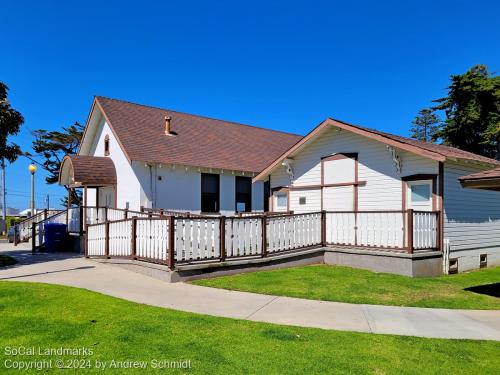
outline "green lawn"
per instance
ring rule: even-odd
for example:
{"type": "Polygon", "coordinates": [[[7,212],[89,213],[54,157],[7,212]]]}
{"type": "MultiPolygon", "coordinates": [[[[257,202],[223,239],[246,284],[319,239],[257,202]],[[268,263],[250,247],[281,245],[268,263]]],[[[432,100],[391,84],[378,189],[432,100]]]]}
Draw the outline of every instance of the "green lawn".
{"type": "MultiPolygon", "coordinates": [[[[283,326],[204,316],[142,305],[80,289],[53,285],[15,282],[0,282],[0,373],[7,373],[5,366],[12,365],[13,360],[25,362],[44,359],[70,358],[89,359],[93,367],[96,360],[110,364],[113,359],[119,361],[131,360],[148,362],[148,372],[156,372],[150,368],[152,360],[191,360],[191,370],[170,370],[166,373],[221,374],[261,374],[368,373],[383,374],[470,373],[497,374],[500,367],[500,342],[463,340],[444,340],[344,332],[283,326]],[[13,347],[52,348],[91,348],[94,354],[74,357],[48,356],[10,356],[13,347]]],[[[114,370],[113,374],[144,372],[143,370],[114,370]]],[[[104,372],[93,368],[85,372],[104,372]]],[[[27,372],[38,373],[35,369],[27,372]]],[[[17,369],[10,373],[20,373],[17,369]]]]}
{"type": "Polygon", "coordinates": [[[0,268],[3,267],[9,266],[17,263],[17,261],[13,258],[9,256],[4,255],[0,255],[0,268]]]}
{"type": "MultiPolygon", "coordinates": [[[[464,290],[466,288],[490,284],[500,283],[500,267],[484,269],[466,273],[430,278],[413,278],[397,275],[380,273],[340,266],[321,265],[299,267],[250,273],[196,281],[195,284],[212,287],[269,294],[320,300],[370,304],[427,307],[473,309],[500,309],[500,298],[493,297],[464,290]]],[[[500,285],[496,285],[496,292],[500,292],[500,285]]]]}

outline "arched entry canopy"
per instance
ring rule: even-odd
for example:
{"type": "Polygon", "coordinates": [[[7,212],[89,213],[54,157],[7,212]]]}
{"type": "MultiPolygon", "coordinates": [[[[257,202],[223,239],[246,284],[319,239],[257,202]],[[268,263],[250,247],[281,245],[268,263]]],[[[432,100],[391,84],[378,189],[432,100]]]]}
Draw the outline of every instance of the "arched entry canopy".
{"type": "Polygon", "coordinates": [[[84,156],[76,155],[68,155],[63,160],[61,164],[59,176],[59,184],[70,188],[87,187],[91,188],[111,186],[116,186],[116,170],[113,161],[107,157],[84,156]]]}
{"type": "Polygon", "coordinates": [[[68,187],[68,207],[71,206],[72,191],[77,188],[84,188],[83,201],[84,206],[88,206],[87,193],[87,188],[95,189],[96,193],[94,203],[97,207],[106,200],[106,205],[114,206],[116,201],[116,182],[117,184],[116,170],[112,159],[105,157],[101,157],[77,155],[68,155],[63,160],[61,164],[59,176],[59,184],[68,187]],[[102,195],[101,199],[98,198],[102,195]]]}
{"type": "Polygon", "coordinates": [[[496,168],[496,169],[480,172],[460,177],[459,180],[463,188],[469,188],[489,190],[500,191],[500,168],[496,168]]]}

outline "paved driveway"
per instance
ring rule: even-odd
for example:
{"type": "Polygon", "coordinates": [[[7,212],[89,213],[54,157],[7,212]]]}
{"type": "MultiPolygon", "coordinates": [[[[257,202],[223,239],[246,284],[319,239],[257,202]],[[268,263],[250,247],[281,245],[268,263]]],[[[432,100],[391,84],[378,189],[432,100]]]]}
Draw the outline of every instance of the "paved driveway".
{"type": "Polygon", "coordinates": [[[85,259],[76,255],[58,254],[54,255],[42,254],[33,255],[23,247],[14,248],[6,244],[0,244],[0,252],[16,257],[19,262],[16,266],[0,269],[0,280],[41,282],[78,287],[144,304],[216,316],[288,325],[340,330],[440,338],[500,340],[500,311],[483,310],[454,310],[370,305],[317,301],[286,297],[267,296],[258,294],[209,288],[182,283],[169,284],[122,268],[85,259]]]}

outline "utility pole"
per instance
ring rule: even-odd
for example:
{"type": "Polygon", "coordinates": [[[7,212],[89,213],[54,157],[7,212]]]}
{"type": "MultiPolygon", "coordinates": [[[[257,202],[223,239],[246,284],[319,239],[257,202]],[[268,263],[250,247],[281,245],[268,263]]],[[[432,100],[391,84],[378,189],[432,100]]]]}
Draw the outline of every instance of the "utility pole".
{"type": "Polygon", "coordinates": [[[46,201],[46,209],[49,210],[50,208],[50,201],[49,194],[46,194],[45,203],[46,201]]]}
{"type": "Polygon", "coordinates": [[[3,158],[0,163],[0,165],[2,172],[2,220],[6,220],[7,209],[6,204],[6,178],[5,174],[6,172],[5,165],[5,161],[3,158]]]}

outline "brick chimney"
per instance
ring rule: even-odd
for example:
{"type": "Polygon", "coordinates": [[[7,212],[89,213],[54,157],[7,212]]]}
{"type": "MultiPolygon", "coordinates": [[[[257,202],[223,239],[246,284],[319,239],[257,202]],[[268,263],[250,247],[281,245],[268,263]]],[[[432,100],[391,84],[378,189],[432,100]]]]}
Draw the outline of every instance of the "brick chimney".
{"type": "Polygon", "coordinates": [[[173,135],[172,131],[171,130],[171,118],[170,116],[166,116],[164,117],[165,127],[165,134],[171,136],[169,135],[173,135]]]}

